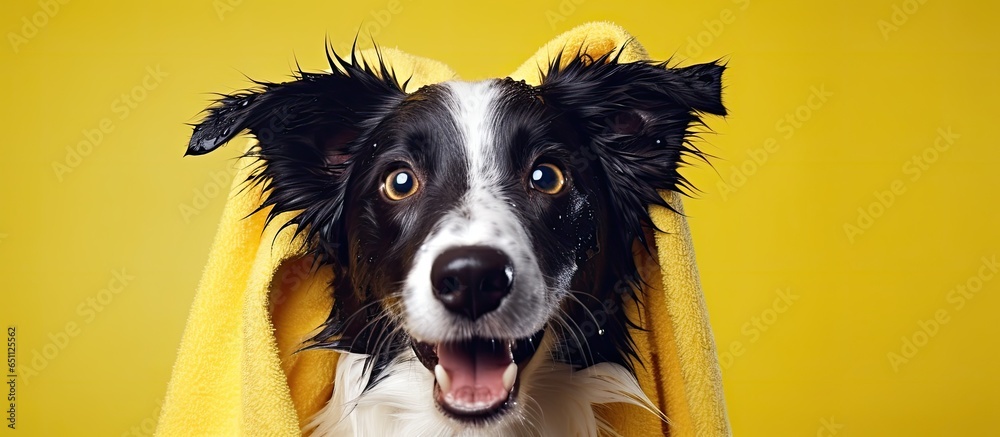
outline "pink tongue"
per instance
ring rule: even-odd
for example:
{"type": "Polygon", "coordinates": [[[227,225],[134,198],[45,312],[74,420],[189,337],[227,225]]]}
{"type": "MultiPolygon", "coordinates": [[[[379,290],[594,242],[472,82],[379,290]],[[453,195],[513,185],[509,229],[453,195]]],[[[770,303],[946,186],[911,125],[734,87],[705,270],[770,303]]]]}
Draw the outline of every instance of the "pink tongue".
{"type": "Polygon", "coordinates": [[[469,342],[440,344],[437,351],[439,363],[449,374],[451,386],[448,392],[442,393],[444,401],[455,408],[473,410],[495,407],[507,399],[509,394],[503,387],[503,375],[508,366],[513,362],[509,343],[483,340],[476,340],[469,342]]]}

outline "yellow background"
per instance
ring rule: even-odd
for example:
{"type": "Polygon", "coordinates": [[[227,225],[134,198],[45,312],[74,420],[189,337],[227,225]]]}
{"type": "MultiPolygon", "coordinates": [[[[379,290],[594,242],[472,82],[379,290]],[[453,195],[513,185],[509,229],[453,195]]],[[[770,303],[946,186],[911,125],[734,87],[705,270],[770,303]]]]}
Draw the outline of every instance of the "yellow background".
{"type": "Polygon", "coordinates": [[[696,62],[727,58],[725,101],[732,115],[709,122],[718,131],[700,145],[715,156],[714,168],[702,165],[685,170],[704,192],[687,204],[716,341],[724,357],[723,376],[732,426],[736,435],[995,435],[999,395],[997,322],[1000,282],[980,266],[1000,251],[1000,207],[996,206],[1000,155],[996,140],[998,47],[997,6],[992,1],[890,0],[839,2],[689,1],[603,2],[595,0],[550,0],[472,4],[417,1],[273,2],[246,0],[187,2],[67,2],[50,16],[43,1],[5,1],[0,26],[6,45],[0,47],[3,142],[0,164],[0,273],[3,281],[0,324],[16,326],[21,374],[37,358],[37,373],[18,385],[19,435],[116,435],[152,429],[192,297],[224,202],[225,172],[240,148],[232,146],[210,156],[182,158],[190,128],[211,95],[249,86],[247,78],[284,80],[297,60],[306,70],[324,69],[324,37],[343,50],[360,29],[382,44],[449,63],[467,79],[506,75],[551,37],[587,20],[611,20],[633,32],[654,57],[696,62]],[[103,125],[109,131],[79,162],[67,153],[103,125]],[[947,299],[957,284],[983,284],[961,307],[947,299]],[[878,214],[859,234],[849,235],[843,225],[858,225],[859,207],[878,214]],[[939,128],[959,135],[946,151],[933,151],[939,128]],[[915,181],[913,156],[935,157],[915,181]],[[894,186],[902,192],[880,209],[874,203],[894,186]],[[121,94],[145,97],[125,113],[121,94]],[[114,278],[122,270],[132,278],[121,288],[114,278]],[[809,98],[815,88],[826,90],[825,101],[809,98]],[[778,289],[794,297],[790,306],[779,300],[778,289]],[[907,350],[903,337],[922,345],[907,350]],[[32,32],[27,20],[45,24],[32,32]],[[908,360],[893,364],[890,352],[908,360]]]}

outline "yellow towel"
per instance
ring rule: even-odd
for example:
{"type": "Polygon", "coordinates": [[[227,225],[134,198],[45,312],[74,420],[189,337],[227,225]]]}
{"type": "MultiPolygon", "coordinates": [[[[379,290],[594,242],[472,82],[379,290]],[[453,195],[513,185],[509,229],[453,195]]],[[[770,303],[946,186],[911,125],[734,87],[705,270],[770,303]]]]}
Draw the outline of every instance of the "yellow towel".
{"type": "MultiPolygon", "coordinates": [[[[311,270],[310,260],[303,257],[301,241],[292,237],[291,229],[281,230],[281,217],[265,227],[265,213],[252,214],[263,199],[259,187],[246,189],[239,183],[246,179],[254,162],[246,157],[237,162],[239,169],[185,329],[157,429],[157,435],[298,435],[311,416],[331,397],[337,354],[331,351],[294,352],[326,318],[333,303],[328,288],[330,272],[311,270]]],[[[632,332],[645,366],[636,366],[641,387],[668,418],[669,424],[633,405],[615,404],[598,411],[623,436],[730,436],[715,349],[697,273],[689,229],[682,215],[654,206],[650,212],[656,226],[665,232],[655,234],[656,259],[642,251],[635,253],[644,279],[649,283],[644,307],[630,310],[633,320],[640,320],[648,330],[632,332]]],[[[561,51],[582,49],[595,57],[623,46],[632,37],[620,27],[609,23],[588,23],[555,38],[510,76],[537,84],[539,68],[546,66],[561,51]]],[[[408,55],[397,50],[383,49],[382,56],[400,77],[412,77],[410,89],[455,78],[455,73],[442,63],[408,55]]],[[[621,55],[621,63],[647,59],[643,47],[632,40],[621,55]]],[[[665,199],[678,211],[683,212],[679,194],[664,192],[665,199]]]]}

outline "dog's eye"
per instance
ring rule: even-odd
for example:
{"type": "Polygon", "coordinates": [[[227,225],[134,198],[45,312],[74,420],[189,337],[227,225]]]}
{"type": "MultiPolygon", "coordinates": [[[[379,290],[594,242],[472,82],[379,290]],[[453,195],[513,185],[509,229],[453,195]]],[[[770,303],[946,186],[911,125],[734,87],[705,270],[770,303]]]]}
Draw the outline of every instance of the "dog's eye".
{"type": "Polygon", "coordinates": [[[532,188],[546,194],[553,195],[561,192],[565,185],[565,178],[562,171],[554,165],[546,163],[535,165],[530,174],[530,183],[532,188]]]}
{"type": "Polygon", "coordinates": [[[416,193],[419,187],[419,183],[411,170],[404,168],[391,172],[386,178],[383,186],[385,194],[390,200],[397,201],[404,199],[416,193]]]}

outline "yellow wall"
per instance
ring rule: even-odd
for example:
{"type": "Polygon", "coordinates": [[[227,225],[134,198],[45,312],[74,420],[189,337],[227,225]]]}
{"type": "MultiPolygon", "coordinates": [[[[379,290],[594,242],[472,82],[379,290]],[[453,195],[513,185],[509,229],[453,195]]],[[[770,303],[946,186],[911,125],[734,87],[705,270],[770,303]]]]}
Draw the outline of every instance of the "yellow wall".
{"type": "Polygon", "coordinates": [[[468,79],[507,74],[550,37],[589,20],[612,20],[630,29],[655,57],[701,62],[723,57],[729,61],[725,99],[733,115],[711,121],[718,133],[701,146],[716,156],[714,169],[700,165],[685,172],[705,192],[687,204],[723,370],[733,429],[739,435],[992,435],[1000,380],[996,372],[1000,280],[990,269],[1000,250],[1000,208],[996,207],[1000,150],[995,139],[998,53],[997,5],[986,1],[894,0],[839,2],[768,2],[753,0],[602,2],[595,0],[548,0],[450,5],[419,1],[285,2],[226,0],[172,3],[7,0],[0,20],[3,154],[0,160],[0,273],[3,285],[0,324],[16,326],[20,368],[17,426],[21,435],[118,434],[152,429],[186,316],[222,206],[235,146],[205,157],[181,158],[192,123],[213,93],[249,86],[245,77],[282,81],[297,61],[308,70],[324,68],[323,38],[344,49],[360,27],[383,44],[447,62],[468,79]]]}

